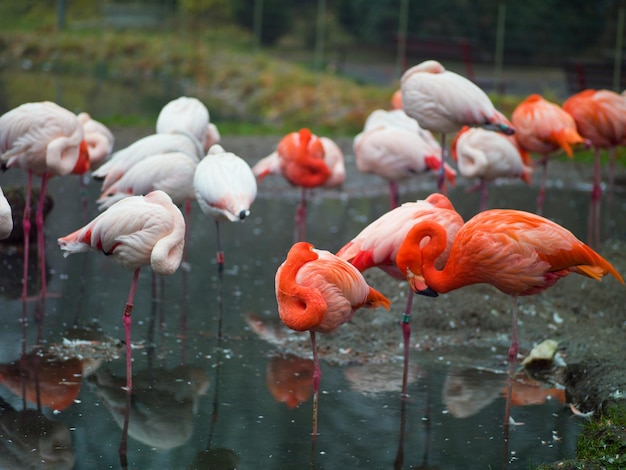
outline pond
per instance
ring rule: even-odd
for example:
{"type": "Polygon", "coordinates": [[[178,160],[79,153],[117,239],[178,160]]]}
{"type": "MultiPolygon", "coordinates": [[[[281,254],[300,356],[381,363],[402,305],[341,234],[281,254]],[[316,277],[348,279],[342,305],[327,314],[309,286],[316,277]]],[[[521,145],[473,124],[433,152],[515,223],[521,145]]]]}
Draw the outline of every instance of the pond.
{"type": "MultiPolygon", "coordinates": [[[[483,307],[507,326],[471,328],[458,318],[425,309],[459,310],[464,299],[451,295],[441,300],[419,300],[414,316],[409,398],[400,399],[402,357],[400,322],[406,286],[373,272],[369,282],[394,300],[392,311],[362,311],[333,335],[319,335],[322,370],[318,438],[311,437],[311,364],[308,336],[296,335],[279,327],[273,277],[292,243],[294,210],[299,194],[278,178],[263,181],[250,218],[241,224],[221,224],[225,259],[222,339],[217,332],[219,310],[215,228],[194,203],[190,220],[189,267],[165,279],[154,279],[149,269],[142,269],[133,314],[134,392],[127,455],[131,468],[256,468],[273,469],[306,468],[502,468],[519,469],[574,456],[575,441],[583,421],[572,414],[562,390],[521,382],[515,385],[514,420],[508,443],[503,438],[509,298],[494,290],[478,291],[483,307]]],[[[0,359],[2,363],[0,467],[21,461],[21,468],[39,468],[37,460],[46,459],[46,468],[118,469],[125,376],[122,315],[132,275],[97,252],[63,257],[55,241],[95,217],[99,185],[93,180],[82,190],[78,177],[53,178],[48,188],[55,205],[45,223],[49,297],[43,303],[35,298],[26,302],[28,369],[30,373],[27,390],[38,380],[41,411],[34,393],[24,414],[21,381],[15,376],[22,352],[22,303],[19,297],[23,253],[6,248],[3,253],[3,295],[0,299],[0,359]],[[64,339],[85,339],[81,352],[92,360],[80,363],[57,360],[78,345],[68,346],[64,339]],[[56,355],[54,362],[34,354],[36,342],[39,350],[56,355]],[[34,313],[44,309],[43,322],[38,324],[34,313]]],[[[348,138],[339,140],[347,159],[348,179],[342,191],[316,191],[310,203],[307,237],[316,247],[335,251],[388,208],[387,188],[378,178],[357,174],[348,138]]],[[[561,175],[559,171],[569,162],[555,164],[544,213],[585,239],[589,194],[584,166],[561,175]]],[[[534,210],[536,188],[514,183],[493,186],[489,205],[534,210]]],[[[279,137],[247,138],[225,136],[223,146],[252,162],[272,151],[279,137]]],[[[611,212],[603,211],[603,227],[619,239],[626,233],[624,192],[616,191],[611,212]]],[[[422,199],[435,190],[434,179],[424,175],[403,186],[402,200],[422,199]]],[[[466,220],[478,210],[478,194],[467,194],[463,183],[449,196],[466,220]]],[[[118,149],[151,130],[119,130],[118,149]]],[[[24,183],[23,174],[15,169],[0,176],[1,187],[24,183]]],[[[524,352],[540,335],[528,325],[520,331],[524,352]]],[[[571,306],[559,305],[561,318],[571,306]]],[[[552,298],[548,290],[539,307],[552,298]]],[[[565,289],[578,289],[578,284],[566,284],[565,289]]]]}

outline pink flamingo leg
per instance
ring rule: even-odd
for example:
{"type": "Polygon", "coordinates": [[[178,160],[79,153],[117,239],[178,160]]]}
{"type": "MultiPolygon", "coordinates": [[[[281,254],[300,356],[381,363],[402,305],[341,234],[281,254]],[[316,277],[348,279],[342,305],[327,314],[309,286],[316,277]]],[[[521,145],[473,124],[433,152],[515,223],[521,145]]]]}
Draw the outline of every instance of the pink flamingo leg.
{"type": "Polygon", "coordinates": [[[313,403],[312,432],[313,439],[318,435],[317,428],[318,402],[319,390],[319,386],[321,378],[321,368],[320,368],[318,355],[316,343],[316,338],[314,330],[310,330],[310,334],[312,347],[314,366],[313,381],[314,390],[313,403]]]}
{"type": "MultiPolygon", "coordinates": [[[[44,173],[42,176],[41,190],[36,215],[36,222],[38,241],[39,264],[41,285],[41,300],[46,298],[47,285],[46,274],[45,247],[44,234],[43,226],[44,228],[44,207],[46,192],[48,177],[48,173],[44,173]]],[[[36,320],[41,321],[41,317],[36,320]]],[[[40,313],[43,317],[43,312],[40,313]]]]}
{"type": "Polygon", "coordinates": [[[122,438],[120,443],[119,454],[123,469],[127,467],[126,459],[127,453],[127,442],[129,418],[132,392],[132,359],[131,352],[132,348],[131,341],[131,332],[133,303],[140,271],[138,267],[134,272],[133,278],[127,301],[123,315],[123,323],[125,332],[126,350],[126,404],[122,438]]]}
{"type": "Polygon", "coordinates": [[[517,314],[517,307],[518,299],[516,294],[512,298],[512,323],[511,344],[508,353],[508,367],[507,388],[507,392],[504,417],[504,423],[505,435],[508,440],[508,430],[510,422],[510,416],[512,396],[512,391],[516,365],[517,356],[519,348],[517,329],[518,329],[517,314]]]}
{"type": "MultiPolygon", "coordinates": [[[[31,201],[32,179],[32,172],[29,170],[28,175],[25,205],[24,207],[22,224],[23,226],[24,250],[23,282],[22,285],[22,300],[25,304],[28,290],[28,275],[29,253],[29,243],[31,224],[31,201]]],[[[24,324],[25,326],[27,318],[22,318],[24,324]]]]}
{"type": "Polygon", "coordinates": [[[447,189],[445,185],[445,171],[444,167],[446,147],[445,148],[446,142],[445,133],[441,133],[441,166],[439,172],[437,183],[437,187],[439,192],[443,194],[447,194],[447,189]]]}
{"type": "Polygon", "coordinates": [[[401,396],[404,399],[407,395],[407,390],[410,349],[410,342],[411,328],[410,323],[411,317],[412,303],[414,296],[414,291],[410,288],[409,291],[405,313],[402,320],[401,325],[404,343],[404,357],[403,374],[401,396]]]}
{"type": "Polygon", "coordinates": [[[396,182],[392,181],[389,182],[390,202],[390,206],[391,210],[392,210],[399,206],[399,195],[398,186],[396,182]]]}
{"type": "Polygon", "coordinates": [[[486,180],[482,179],[480,183],[481,194],[480,205],[480,210],[481,212],[486,210],[487,209],[488,189],[488,185],[486,180]]]}
{"type": "Polygon", "coordinates": [[[302,188],[300,205],[297,208],[294,223],[295,226],[294,231],[294,243],[300,241],[306,241],[306,214],[307,202],[306,198],[307,194],[306,192],[306,188],[302,188]]]}

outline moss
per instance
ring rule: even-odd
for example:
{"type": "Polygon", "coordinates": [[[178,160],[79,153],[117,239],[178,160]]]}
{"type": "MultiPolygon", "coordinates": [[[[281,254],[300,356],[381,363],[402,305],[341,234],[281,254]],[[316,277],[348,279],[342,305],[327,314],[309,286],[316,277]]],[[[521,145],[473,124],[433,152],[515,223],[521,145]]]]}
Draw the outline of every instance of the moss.
{"type": "Polygon", "coordinates": [[[576,459],[557,462],[536,467],[537,470],[626,470],[626,401],[616,401],[605,407],[603,412],[585,426],[578,438],[576,445],[576,459]]]}

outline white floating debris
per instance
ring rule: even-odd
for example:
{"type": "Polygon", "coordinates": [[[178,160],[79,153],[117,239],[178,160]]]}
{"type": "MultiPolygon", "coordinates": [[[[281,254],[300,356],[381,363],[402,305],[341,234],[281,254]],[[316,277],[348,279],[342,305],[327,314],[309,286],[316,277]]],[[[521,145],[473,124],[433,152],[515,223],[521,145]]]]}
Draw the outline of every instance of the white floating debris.
{"type": "Polygon", "coordinates": [[[557,341],[548,339],[537,345],[531,350],[530,354],[526,357],[522,363],[525,367],[538,362],[551,364],[554,359],[558,345],[557,341]]]}

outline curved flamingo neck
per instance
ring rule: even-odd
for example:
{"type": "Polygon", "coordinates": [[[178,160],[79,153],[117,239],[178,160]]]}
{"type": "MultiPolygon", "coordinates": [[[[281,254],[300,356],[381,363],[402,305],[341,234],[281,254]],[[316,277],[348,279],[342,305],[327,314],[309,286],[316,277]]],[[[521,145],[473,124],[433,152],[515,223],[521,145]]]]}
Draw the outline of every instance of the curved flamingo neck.
{"type": "Polygon", "coordinates": [[[409,232],[399,251],[397,260],[413,273],[421,273],[424,277],[426,284],[437,292],[447,292],[451,290],[446,273],[445,268],[441,271],[435,268],[435,261],[445,250],[447,243],[447,234],[445,228],[435,222],[429,221],[424,221],[414,226],[409,232]],[[427,237],[431,238],[427,244],[420,249],[420,245],[422,240],[427,237]]]}
{"type": "Polygon", "coordinates": [[[311,244],[304,242],[297,242],[290,250],[285,261],[277,274],[276,281],[276,294],[279,306],[279,312],[281,319],[286,326],[297,331],[304,331],[316,328],[322,321],[326,313],[327,305],[323,295],[316,289],[312,289],[297,283],[296,279],[298,272],[304,264],[318,259],[318,254],[314,251],[311,244]]]}

